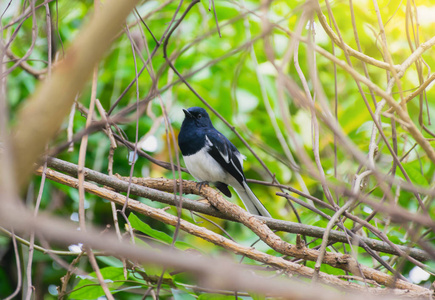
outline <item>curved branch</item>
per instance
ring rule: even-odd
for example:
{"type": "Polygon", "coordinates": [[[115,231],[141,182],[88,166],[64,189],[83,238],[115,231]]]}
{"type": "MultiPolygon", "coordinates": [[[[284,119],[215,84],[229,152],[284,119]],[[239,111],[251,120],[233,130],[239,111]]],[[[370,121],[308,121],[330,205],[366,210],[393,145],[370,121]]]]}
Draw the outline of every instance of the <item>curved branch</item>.
{"type": "MultiPolygon", "coordinates": [[[[173,195],[165,193],[162,191],[172,193],[174,181],[165,179],[143,178],[132,178],[131,194],[138,196],[143,197],[174,206],[176,205],[173,195]]],[[[324,229],[319,227],[268,218],[261,218],[271,229],[286,232],[320,238],[324,235],[324,229]]],[[[128,183],[115,177],[106,175],[90,169],[86,168],[84,170],[86,179],[112,188],[123,193],[127,190],[128,183]]],[[[211,205],[192,200],[187,198],[183,198],[183,208],[205,214],[233,221],[237,220],[231,215],[220,212],[211,205]]],[[[76,176],[77,172],[77,165],[54,158],[50,158],[47,163],[49,167],[53,168],[71,175],[76,176]]],[[[396,255],[400,254],[385,242],[365,237],[357,237],[363,242],[370,246],[373,250],[396,255]]],[[[397,245],[401,250],[409,253],[410,256],[421,261],[429,260],[430,256],[424,251],[419,249],[406,247],[397,245]]],[[[331,241],[348,243],[346,237],[343,232],[332,230],[329,236],[331,241]]],[[[182,190],[186,193],[195,193],[197,187],[189,188],[186,183],[182,190]]]]}
{"type": "MultiPolygon", "coordinates": [[[[209,230],[192,224],[175,216],[168,214],[164,210],[151,207],[135,200],[129,199],[128,204],[129,209],[139,212],[145,215],[170,225],[175,226],[179,223],[182,230],[239,254],[243,254],[250,258],[285,270],[302,276],[311,278],[314,274],[314,270],[310,268],[285,260],[282,258],[266,254],[250,247],[244,247],[209,230]]],[[[236,218],[240,220],[258,235],[274,249],[280,252],[297,257],[312,260],[318,256],[319,251],[303,247],[292,245],[284,242],[278,237],[265,225],[258,219],[237,206],[223,199],[221,195],[213,189],[203,187],[200,193],[221,210],[232,213],[236,218]]],[[[87,191],[122,206],[126,202],[126,197],[122,195],[104,188],[100,187],[85,181],[84,186],[87,191]]],[[[343,281],[331,275],[319,273],[319,281],[337,287],[361,291],[366,290],[366,288],[357,284],[343,281]]],[[[384,285],[388,285],[393,284],[394,280],[391,276],[367,267],[360,267],[366,277],[384,285]]],[[[78,187],[78,180],[69,176],[51,170],[47,170],[46,177],[63,184],[76,188],[78,187]]],[[[336,267],[342,268],[346,265],[351,266],[350,257],[346,255],[328,253],[325,257],[324,262],[336,267]]],[[[395,283],[396,288],[412,291],[421,295],[426,295],[432,293],[429,290],[398,279],[395,283]]],[[[187,189],[196,189],[196,184],[193,182],[184,182],[188,185],[187,189]]],[[[375,293],[376,289],[371,289],[375,293]]],[[[41,171],[40,168],[37,173],[41,171]]]]}
{"type": "Polygon", "coordinates": [[[10,49],[6,49],[6,54],[11,60],[18,61],[18,66],[19,66],[25,71],[33,76],[37,79],[39,80],[44,79],[45,75],[47,72],[47,68],[41,69],[36,69],[29,65],[25,60],[25,59],[19,57],[13,53],[10,49]]]}
{"type": "MultiPolygon", "coordinates": [[[[372,65],[386,70],[390,70],[391,66],[387,63],[375,59],[371,57],[352,48],[344,43],[342,44],[339,38],[328,24],[328,22],[326,18],[319,8],[317,14],[320,23],[327,34],[335,44],[339,46],[342,50],[346,50],[352,56],[360,60],[372,65]]],[[[398,71],[400,71],[400,65],[395,65],[394,68],[398,71]]]]}

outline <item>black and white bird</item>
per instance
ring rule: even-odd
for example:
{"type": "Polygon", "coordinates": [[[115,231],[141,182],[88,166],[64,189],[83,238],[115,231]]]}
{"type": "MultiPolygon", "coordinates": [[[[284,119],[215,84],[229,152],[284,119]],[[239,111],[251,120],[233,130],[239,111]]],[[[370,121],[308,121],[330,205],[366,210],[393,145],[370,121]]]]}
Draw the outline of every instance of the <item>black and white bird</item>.
{"type": "Polygon", "coordinates": [[[192,107],[188,109],[183,109],[185,116],[178,138],[178,143],[188,170],[200,183],[213,183],[225,196],[232,197],[228,185],[232,186],[241,199],[247,209],[251,214],[270,217],[270,214],[248,186],[243,170],[243,161],[244,157],[230,141],[213,126],[209,116],[205,109],[198,107],[192,107]]]}

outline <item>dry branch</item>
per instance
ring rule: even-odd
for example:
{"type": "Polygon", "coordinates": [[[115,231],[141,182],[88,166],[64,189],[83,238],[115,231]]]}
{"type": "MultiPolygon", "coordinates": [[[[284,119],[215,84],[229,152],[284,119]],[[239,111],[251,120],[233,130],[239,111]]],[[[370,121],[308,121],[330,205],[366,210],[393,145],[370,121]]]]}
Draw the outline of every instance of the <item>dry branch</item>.
{"type": "MultiPolygon", "coordinates": [[[[387,63],[375,59],[361,52],[355,50],[348,45],[344,43],[342,44],[339,38],[333,30],[329,25],[327,19],[319,8],[317,11],[317,15],[321,25],[332,41],[342,49],[348,52],[352,56],[364,62],[383,69],[388,70],[392,67],[387,63]]],[[[401,66],[397,65],[393,67],[399,72],[401,66]]]]}
{"type": "MultiPolygon", "coordinates": [[[[202,238],[217,245],[221,246],[238,254],[242,254],[260,262],[280,268],[292,273],[307,277],[312,277],[314,273],[313,269],[287,261],[279,257],[268,255],[250,247],[244,247],[211,231],[192,224],[184,220],[180,220],[176,217],[167,213],[163,210],[150,207],[136,200],[129,199],[128,204],[128,208],[155,219],[170,225],[176,226],[179,221],[181,230],[202,238]]],[[[203,187],[200,192],[214,203],[219,209],[236,214],[239,219],[252,230],[258,234],[266,243],[270,244],[282,251],[293,256],[309,258],[318,255],[318,251],[302,247],[294,246],[284,242],[272,232],[259,220],[253,216],[247,213],[239,207],[225,200],[212,188],[203,187]],[[282,246],[283,243],[287,244],[287,250],[283,251],[282,246]]],[[[361,290],[368,291],[375,294],[383,290],[382,289],[374,288],[367,289],[362,286],[348,282],[343,281],[334,276],[320,272],[318,281],[344,289],[361,290]]],[[[97,186],[88,182],[84,182],[84,187],[86,191],[108,200],[113,201],[122,206],[125,204],[126,197],[118,193],[97,186]]],[[[48,169],[46,175],[49,179],[71,187],[78,188],[78,180],[58,172],[48,169]]],[[[400,280],[396,280],[395,285],[398,289],[406,290],[407,296],[411,292],[415,295],[421,296],[430,294],[430,290],[400,280]]],[[[375,270],[364,267],[363,272],[366,277],[384,285],[390,284],[394,281],[392,277],[375,270]]],[[[344,263],[349,264],[349,256],[337,255],[328,253],[325,257],[325,262],[338,266],[344,263]]],[[[187,182],[189,190],[196,189],[194,182],[187,182]]],[[[41,174],[41,168],[35,172],[41,174]]],[[[397,291],[398,295],[404,292],[397,291]]],[[[390,290],[396,294],[396,290],[390,290]]]]}
{"type": "Polygon", "coordinates": [[[17,56],[9,49],[7,49],[5,53],[11,60],[15,61],[19,61],[19,66],[28,73],[35,77],[35,78],[39,80],[44,79],[45,74],[47,73],[47,69],[36,69],[29,65],[25,60],[21,60],[21,58],[17,56]]]}
{"type": "MultiPolygon", "coordinates": [[[[200,286],[218,289],[245,290],[265,294],[295,299],[347,300],[350,296],[353,300],[389,300],[397,299],[397,296],[392,296],[391,290],[383,289],[384,295],[377,297],[368,293],[360,294],[337,292],[318,286],[314,288],[299,281],[285,280],[261,277],[241,265],[233,264],[224,259],[213,259],[170,249],[162,249],[155,250],[144,247],[139,247],[119,242],[115,235],[108,233],[103,236],[94,228],[89,227],[87,233],[77,231],[75,225],[69,224],[62,220],[49,217],[33,217],[29,211],[17,206],[13,203],[5,202],[3,206],[9,210],[0,210],[0,222],[10,224],[14,219],[21,218],[20,222],[16,222],[16,229],[22,232],[28,231],[30,227],[50,240],[66,245],[79,242],[85,243],[96,249],[104,249],[109,253],[121,257],[127,257],[145,263],[150,263],[177,269],[182,269],[193,274],[201,279],[200,286]]],[[[407,291],[393,291],[401,293],[404,297],[409,296],[413,298],[428,299],[422,295],[407,291]]]]}
{"type": "MultiPolygon", "coordinates": [[[[315,50],[340,66],[357,81],[363,83],[386,101],[396,112],[403,123],[404,123],[403,128],[408,131],[427,154],[430,160],[435,164],[435,152],[429,142],[424,137],[412,121],[406,109],[403,109],[401,104],[395,101],[393,97],[389,94],[392,89],[392,84],[396,81],[393,77],[388,84],[387,91],[384,91],[371,81],[357,72],[352,68],[348,66],[342,61],[338,59],[333,55],[319,47],[315,47],[315,50]]],[[[397,72],[397,77],[401,78],[412,63],[419,59],[424,52],[435,44],[435,37],[432,37],[431,39],[422,44],[400,65],[393,66],[393,70],[391,65],[383,62],[382,65],[387,65],[386,70],[392,70],[393,74],[397,72]]],[[[326,17],[322,13],[319,7],[317,7],[318,18],[321,23],[323,28],[334,42],[336,44],[343,49],[346,49],[350,55],[354,55],[356,51],[346,45],[341,43],[339,39],[327,23],[326,17]]],[[[361,56],[358,58],[367,63],[374,63],[365,57],[361,56]]],[[[377,64],[376,66],[383,68],[380,64],[377,64]]]]}
{"type": "MultiPolygon", "coordinates": [[[[131,194],[174,206],[177,205],[172,194],[163,193],[165,192],[172,193],[174,189],[173,185],[174,181],[158,178],[132,178],[131,194]]],[[[322,238],[324,233],[324,228],[287,221],[268,218],[261,218],[270,229],[280,231],[322,238]]],[[[86,179],[112,188],[119,192],[126,192],[128,185],[128,179],[124,181],[87,168],[84,169],[86,179]]],[[[228,220],[237,221],[232,215],[225,214],[217,210],[209,204],[183,198],[183,208],[228,220]]],[[[57,170],[71,175],[76,176],[77,172],[77,165],[51,157],[48,161],[48,166],[57,170]]],[[[400,254],[385,242],[361,236],[357,237],[373,250],[398,255],[400,254]]],[[[415,259],[423,261],[431,259],[430,257],[424,250],[397,245],[400,250],[405,252],[415,259]]],[[[331,241],[347,243],[347,238],[343,232],[332,230],[329,236],[331,241]]],[[[182,188],[185,193],[198,193],[195,185],[190,191],[187,185],[182,188]]],[[[360,241],[351,241],[355,243],[360,241]]]]}
{"type": "MultiPolygon", "coordinates": [[[[306,248],[299,248],[283,241],[277,236],[265,225],[258,219],[249,214],[239,207],[223,199],[221,195],[213,189],[207,188],[203,188],[200,193],[207,198],[211,203],[221,211],[225,213],[233,216],[253,231],[267,244],[272,248],[281,253],[303,259],[315,261],[319,255],[319,251],[306,248]]],[[[361,266],[360,268],[365,278],[371,279],[383,285],[390,285],[394,283],[396,288],[407,289],[412,289],[418,286],[409,283],[402,280],[395,281],[394,278],[386,274],[367,267],[361,266]]],[[[323,263],[348,271],[355,274],[359,275],[357,264],[349,255],[326,253],[323,263]]],[[[185,186],[184,192],[197,190],[195,182],[184,182],[185,186]]],[[[173,191],[173,181],[162,179],[160,184],[165,186],[173,191]]]]}
{"type": "MultiPolygon", "coordinates": [[[[201,189],[201,195],[205,196],[209,201],[214,206],[219,210],[235,216],[237,220],[244,224],[260,237],[260,239],[276,251],[285,255],[289,255],[298,258],[312,261],[316,261],[320,251],[307,248],[303,248],[292,245],[282,240],[274,233],[261,221],[248,213],[238,206],[227,201],[214,189],[201,189]]],[[[358,264],[351,256],[328,252],[325,256],[322,262],[331,266],[359,275],[363,275],[364,278],[371,279],[383,285],[390,286],[392,285],[401,289],[412,289],[414,285],[402,280],[395,280],[395,278],[379,271],[363,266],[358,266],[358,264]],[[362,274],[358,273],[361,269],[362,274]]]]}

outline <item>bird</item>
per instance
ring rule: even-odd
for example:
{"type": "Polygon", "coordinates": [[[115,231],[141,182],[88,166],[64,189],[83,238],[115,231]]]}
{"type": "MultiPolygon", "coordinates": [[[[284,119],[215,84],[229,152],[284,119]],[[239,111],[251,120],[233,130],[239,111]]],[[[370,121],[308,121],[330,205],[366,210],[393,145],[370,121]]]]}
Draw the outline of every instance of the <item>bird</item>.
{"type": "Polygon", "coordinates": [[[243,170],[243,161],[245,158],[227,138],[214,127],[206,110],[201,107],[193,107],[183,110],[185,117],[182,123],[178,137],[178,143],[186,166],[191,175],[199,182],[199,189],[204,184],[211,183],[227,197],[233,196],[228,186],[233,187],[249,213],[260,216],[271,217],[268,211],[248,186],[243,170]]]}

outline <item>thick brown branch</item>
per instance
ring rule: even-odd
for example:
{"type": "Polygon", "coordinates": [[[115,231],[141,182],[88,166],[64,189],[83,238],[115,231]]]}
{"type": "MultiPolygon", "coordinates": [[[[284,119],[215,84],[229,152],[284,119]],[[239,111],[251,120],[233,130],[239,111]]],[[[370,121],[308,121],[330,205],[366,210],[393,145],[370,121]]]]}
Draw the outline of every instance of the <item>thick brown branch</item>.
{"type": "MultiPolygon", "coordinates": [[[[151,178],[132,178],[131,194],[174,206],[176,205],[173,195],[162,192],[160,191],[165,191],[169,193],[173,192],[173,181],[161,178],[157,179],[151,178]]],[[[313,237],[322,238],[325,229],[319,227],[286,221],[268,218],[262,218],[267,225],[273,230],[305,235],[313,237]]],[[[90,169],[85,168],[85,178],[103,185],[108,186],[118,191],[123,192],[127,192],[128,183],[126,182],[90,169]]],[[[228,220],[237,221],[232,215],[227,215],[220,212],[209,204],[183,198],[183,208],[228,220]]],[[[385,242],[361,236],[359,239],[369,246],[373,250],[391,254],[399,255],[398,252],[385,242]]],[[[48,159],[48,166],[71,175],[76,176],[77,172],[77,165],[54,158],[48,159]]],[[[398,245],[397,247],[417,260],[425,261],[431,258],[425,251],[419,249],[406,247],[398,245]]],[[[347,243],[348,241],[344,233],[336,230],[332,230],[329,237],[331,241],[347,243]]],[[[187,181],[183,181],[184,185],[183,190],[186,193],[197,193],[197,189],[195,184],[191,184],[187,181]]],[[[351,241],[355,243],[360,241],[351,241]]]]}
{"type": "MultiPolygon", "coordinates": [[[[236,253],[241,254],[263,263],[280,268],[292,273],[298,274],[305,277],[312,277],[314,273],[313,269],[287,261],[282,258],[269,255],[250,247],[244,247],[209,230],[192,224],[184,220],[179,221],[177,217],[169,214],[163,210],[150,207],[136,200],[129,199],[128,204],[128,208],[155,219],[170,225],[175,226],[179,223],[181,229],[186,232],[202,238],[210,242],[223,247],[236,253]]],[[[294,254],[298,257],[309,257],[318,255],[318,251],[302,247],[293,246],[284,242],[272,232],[260,220],[249,214],[239,207],[225,200],[214,189],[202,187],[201,193],[214,203],[212,203],[225,211],[240,214],[236,217],[245,223],[252,230],[261,236],[264,241],[266,241],[281,250],[281,245],[286,244],[287,250],[282,251],[294,254]]],[[[85,181],[84,186],[86,191],[123,206],[126,200],[125,196],[85,181]]],[[[319,279],[321,282],[345,289],[360,290],[366,290],[363,286],[341,280],[336,277],[323,273],[319,273],[319,279]]],[[[78,180],[64,174],[48,169],[46,175],[49,179],[71,187],[78,188],[78,180]]],[[[395,283],[397,288],[411,291],[416,295],[426,295],[431,293],[430,290],[399,280],[395,283]]],[[[372,269],[369,269],[373,276],[367,277],[381,284],[387,284],[391,283],[392,277],[372,269]]],[[[330,259],[334,256],[336,266],[343,263],[349,264],[349,256],[330,254],[325,255],[325,260],[332,262],[330,259]]],[[[380,289],[372,288],[367,290],[375,294],[380,289]]],[[[40,174],[42,169],[35,171],[40,174]]],[[[397,291],[400,295],[404,292],[397,291]]]]}

